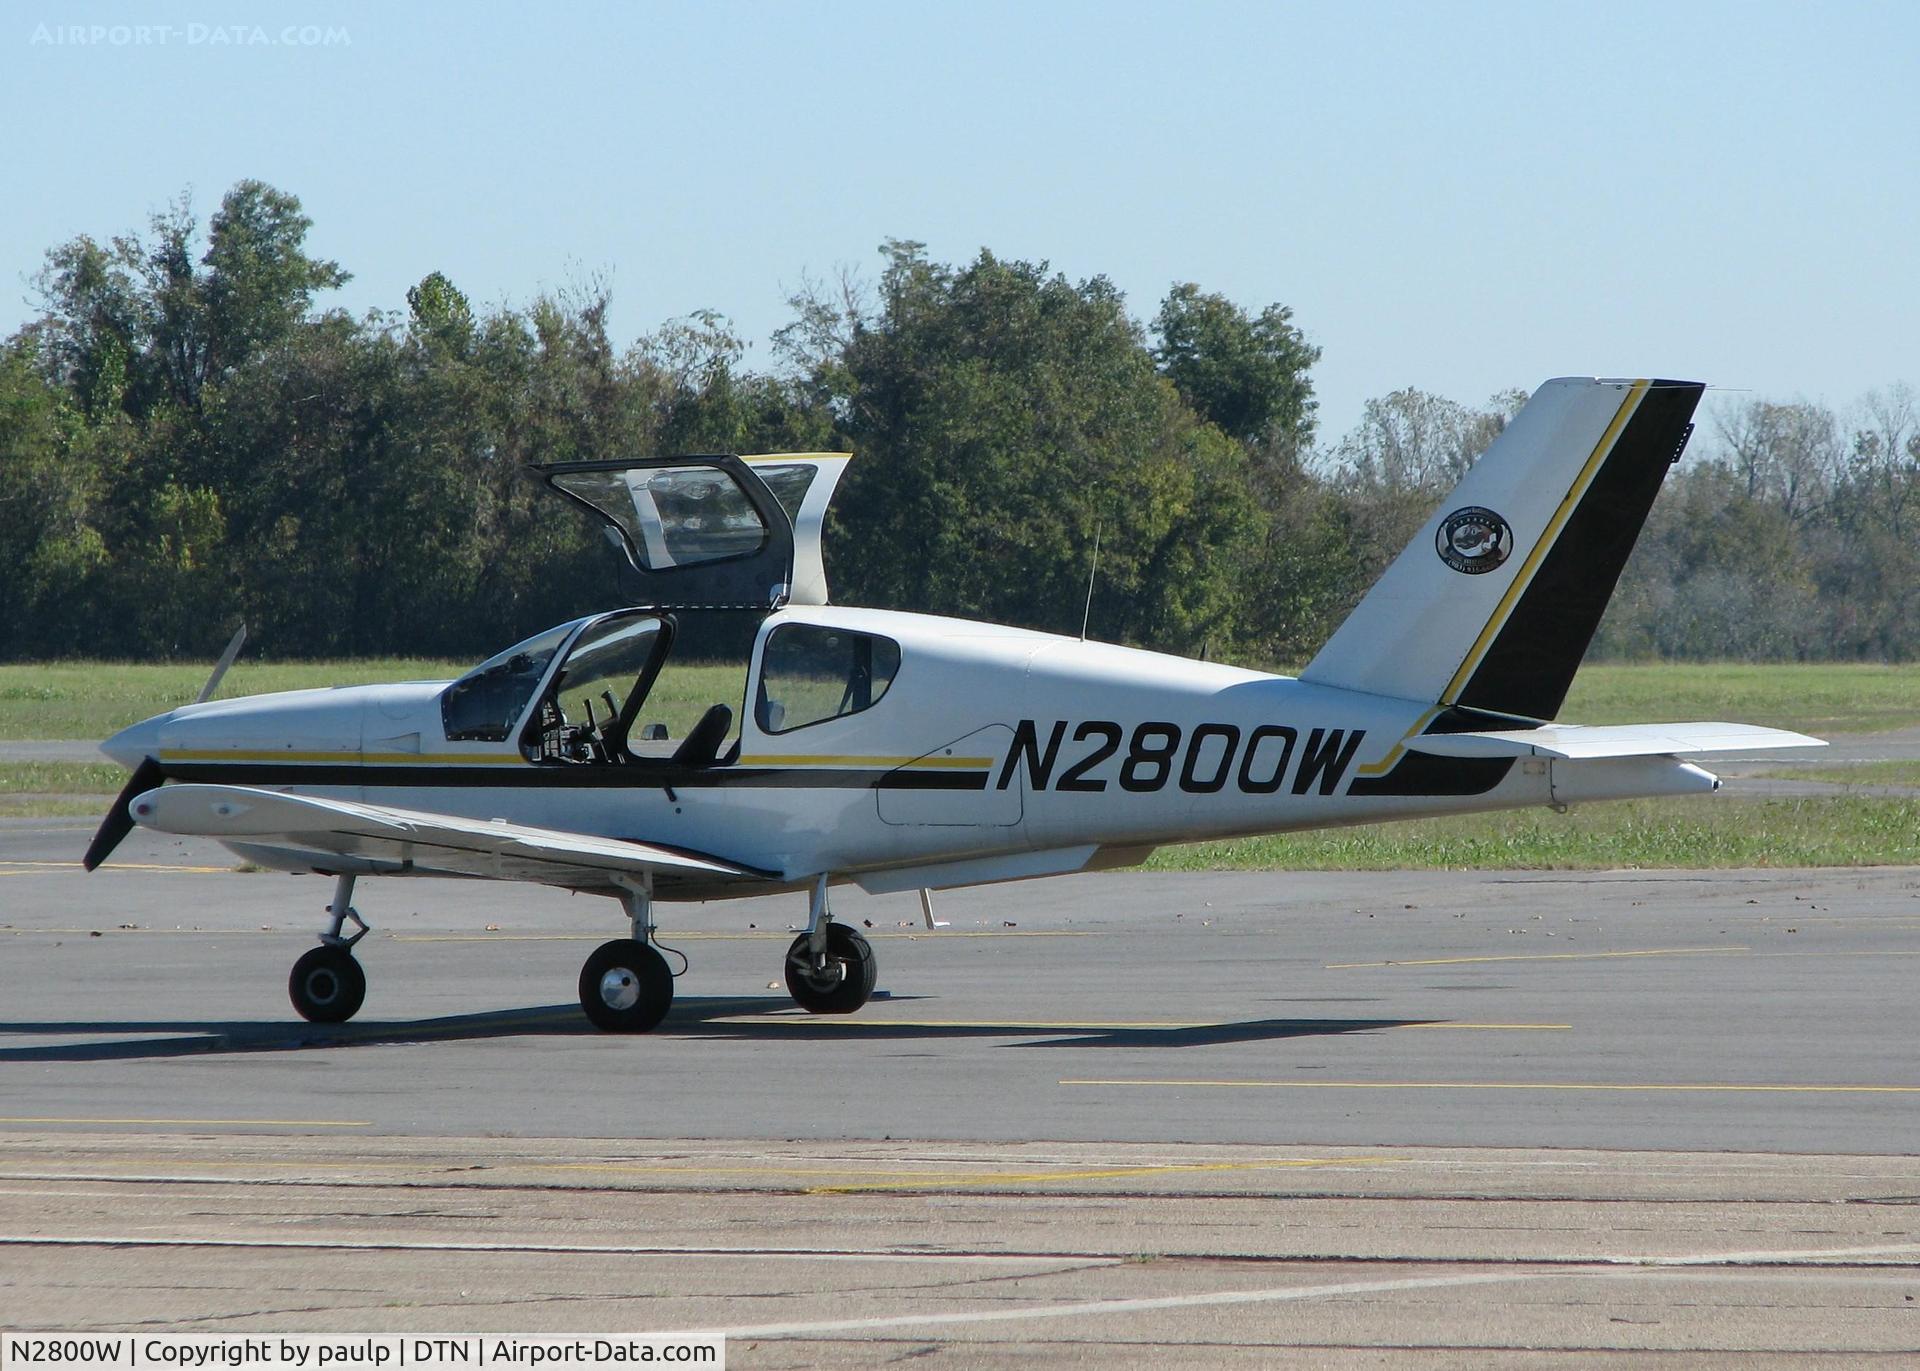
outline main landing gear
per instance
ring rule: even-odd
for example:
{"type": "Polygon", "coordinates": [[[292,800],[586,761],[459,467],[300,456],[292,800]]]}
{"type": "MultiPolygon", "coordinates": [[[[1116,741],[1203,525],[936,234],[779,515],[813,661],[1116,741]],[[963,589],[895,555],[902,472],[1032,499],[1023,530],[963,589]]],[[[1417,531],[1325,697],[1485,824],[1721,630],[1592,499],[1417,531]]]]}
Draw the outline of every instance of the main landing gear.
{"type": "Polygon", "coordinates": [[[329,907],[331,922],[328,933],[321,935],[321,944],[297,959],[289,978],[289,995],[296,1012],[311,1022],[338,1023],[350,1019],[363,1004],[366,990],[365,974],[350,950],[368,931],[367,926],[350,904],[355,878],[351,873],[337,876],[333,901],[329,907]],[[349,921],[357,927],[354,935],[342,937],[343,929],[349,921]]]}
{"type": "MultiPolygon", "coordinates": [[[[673,977],[654,940],[651,882],[622,880],[622,897],[632,925],[632,936],[603,944],[585,961],[579,979],[580,1001],[589,1020],[604,1031],[636,1033],[650,1031],[663,1020],[673,1001],[673,977]]],[[[817,877],[810,901],[808,927],[790,944],[785,961],[785,982],[797,1006],[816,1014],[847,1014],[860,1009],[872,995],[877,975],[877,961],[869,942],[857,930],[831,922],[826,876],[817,877]]]]}
{"type": "Polygon", "coordinates": [[[585,1014],[595,1026],[605,1031],[635,1033],[649,1031],[660,1023],[670,1008],[673,995],[673,976],[663,956],[654,945],[651,879],[618,878],[632,930],[631,938],[609,941],[592,952],[581,969],[578,994],[585,1014]]]}

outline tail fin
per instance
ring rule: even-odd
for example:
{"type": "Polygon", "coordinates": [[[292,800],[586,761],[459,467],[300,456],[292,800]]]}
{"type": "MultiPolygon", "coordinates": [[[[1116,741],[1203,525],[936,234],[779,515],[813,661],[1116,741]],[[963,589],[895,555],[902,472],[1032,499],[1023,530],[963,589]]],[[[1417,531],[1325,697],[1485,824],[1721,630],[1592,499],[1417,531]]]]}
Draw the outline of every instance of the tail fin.
{"type": "Polygon", "coordinates": [[[1684,447],[1703,385],[1691,382],[1560,378],[1543,384],[1305,669],[1300,679],[1330,686],[1542,720],[1557,714],[1667,470],[1684,447]]]}

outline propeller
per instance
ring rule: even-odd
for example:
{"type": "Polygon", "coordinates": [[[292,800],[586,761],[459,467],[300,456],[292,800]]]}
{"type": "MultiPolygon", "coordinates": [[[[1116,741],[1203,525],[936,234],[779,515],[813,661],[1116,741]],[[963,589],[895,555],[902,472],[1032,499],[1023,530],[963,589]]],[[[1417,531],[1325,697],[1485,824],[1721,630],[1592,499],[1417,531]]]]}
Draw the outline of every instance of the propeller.
{"type": "MultiPolygon", "coordinates": [[[[161,785],[165,779],[163,767],[155,756],[144,757],[118,795],[83,857],[83,868],[90,873],[102,864],[128,835],[134,826],[130,811],[131,802],[138,796],[161,785]]],[[[211,698],[243,647],[248,632],[242,622],[221,655],[207,681],[194,700],[195,704],[204,703],[211,698]]]]}
{"type": "Polygon", "coordinates": [[[160,761],[150,756],[143,759],[117,797],[83,857],[83,868],[89,872],[95,870],[129,834],[134,826],[129,806],[136,797],[163,784],[164,774],[160,761]]]}
{"type": "Polygon", "coordinates": [[[243,621],[239,626],[218,660],[206,683],[194,700],[195,704],[205,703],[212,697],[224,676],[233,664],[244,645],[247,635],[247,627],[243,621]]]}

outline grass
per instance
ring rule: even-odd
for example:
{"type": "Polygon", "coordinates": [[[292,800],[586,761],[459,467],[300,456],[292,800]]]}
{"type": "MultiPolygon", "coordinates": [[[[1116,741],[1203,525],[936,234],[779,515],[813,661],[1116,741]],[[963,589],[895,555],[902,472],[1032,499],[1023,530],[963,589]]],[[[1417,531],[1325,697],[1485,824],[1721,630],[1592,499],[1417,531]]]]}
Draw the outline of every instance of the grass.
{"type": "MultiPolygon", "coordinates": [[[[1593,805],[1562,816],[1538,809],[1192,845],[1164,850],[1148,864],[1156,870],[1465,868],[1552,869],[1920,864],[1920,800],[1842,795],[1760,799],[1720,796],[1593,805]]],[[[1604,665],[1583,668],[1563,715],[1584,723],[1719,717],[1821,733],[1870,732],[1920,723],[1920,669],[1882,666],[1604,665]]],[[[94,739],[192,698],[205,679],[205,666],[78,663],[0,665],[0,738],[94,739]]],[[[0,817],[97,815],[125,779],[119,768],[103,762],[0,764],[0,817]]],[[[327,685],[451,678],[469,665],[416,659],[237,665],[223,687],[222,696],[327,685]]],[[[716,700],[739,706],[744,674],[738,665],[668,667],[642,712],[641,722],[665,721],[676,739],[716,700]]],[[[1920,762],[1888,761],[1841,767],[1793,767],[1770,773],[1783,778],[1859,784],[1920,784],[1920,762]]]]}
{"type": "Polygon", "coordinates": [[[0,764],[0,796],[29,795],[112,795],[125,784],[128,774],[123,768],[108,762],[89,763],[30,762],[0,764]]]}
{"type": "Polygon", "coordinates": [[[1920,760],[1888,760],[1822,767],[1794,767],[1763,773],[1769,779],[1808,781],[1849,785],[1920,785],[1920,760]]]}
{"type": "Polygon", "coordinates": [[[1601,664],[1582,667],[1560,717],[1572,721],[1592,724],[1682,720],[1727,720],[1787,728],[1814,734],[1877,732],[1920,724],[1920,667],[1865,664],[1682,664],[1626,665],[1601,664]]]}
{"type": "MultiPolygon", "coordinates": [[[[38,664],[0,664],[0,739],[101,739],[125,726],[193,700],[207,679],[212,664],[135,664],[80,661],[38,664]]],[[[377,659],[353,661],[293,663],[240,663],[222,681],[220,697],[324,686],[426,679],[451,679],[472,665],[413,659],[377,659]]]]}
{"type": "Polygon", "coordinates": [[[51,818],[82,817],[98,819],[105,815],[112,797],[106,795],[71,798],[49,798],[37,795],[23,796],[0,794],[0,819],[23,818],[51,818]]]}
{"type": "MultiPolygon", "coordinates": [[[[207,678],[209,665],[66,662],[45,664],[0,664],[0,739],[100,740],[121,728],[193,700],[207,678]]],[[[375,659],[371,660],[237,664],[221,684],[219,698],[297,689],[416,680],[449,680],[465,672],[472,664],[422,659],[375,659]]],[[[710,703],[727,702],[738,710],[744,686],[743,666],[669,665],[642,715],[644,721],[666,721],[674,738],[682,737],[710,703]]]]}
{"type": "MultiPolygon", "coordinates": [[[[1562,716],[1585,724],[1686,719],[1726,719],[1824,733],[1870,732],[1920,724],[1920,670],[1910,666],[1698,664],[1601,665],[1581,669],[1562,716]]],[[[0,739],[95,739],[192,699],[206,679],[207,664],[50,663],[0,665],[0,739]]],[[[322,686],[456,677],[472,663],[409,659],[237,664],[221,687],[222,697],[322,686]]],[[[668,666],[644,717],[666,720],[674,737],[680,737],[706,706],[718,700],[739,706],[744,674],[739,666],[668,666]]]]}
{"type": "Polygon", "coordinates": [[[1920,864],[1920,800],[1829,796],[1758,799],[1694,797],[1584,805],[1565,815],[1539,808],[1189,845],[1162,850],[1147,865],[1156,870],[1576,869],[1892,865],[1920,864]]]}

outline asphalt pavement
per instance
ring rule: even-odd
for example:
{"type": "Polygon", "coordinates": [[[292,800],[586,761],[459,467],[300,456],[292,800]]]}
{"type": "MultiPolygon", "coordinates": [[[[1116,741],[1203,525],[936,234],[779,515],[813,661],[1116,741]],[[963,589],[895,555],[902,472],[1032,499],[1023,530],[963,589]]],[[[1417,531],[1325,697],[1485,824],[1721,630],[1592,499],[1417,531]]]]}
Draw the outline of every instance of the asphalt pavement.
{"type": "Polygon", "coordinates": [[[665,941],[688,956],[674,1011],[654,1035],[610,1038],[588,1030],[573,997],[578,965],[597,942],[624,932],[614,901],[482,882],[375,880],[360,884],[370,996],[359,1019],[333,1028],[300,1022],[285,1002],[286,970],[322,927],[327,881],[242,871],[216,846],[137,832],[100,873],[77,869],[91,823],[44,820],[0,826],[0,1308],[16,1327],[474,1332],[724,1330],[732,1366],[1277,1366],[1798,1365],[1911,1365],[1920,1352],[1920,1061],[1920,870],[1541,873],[1111,873],[936,895],[946,930],[925,931],[914,898],[839,895],[836,912],[875,941],[882,994],[860,1015],[811,1019],[775,988],[798,897],[664,908],[665,941]]]}

